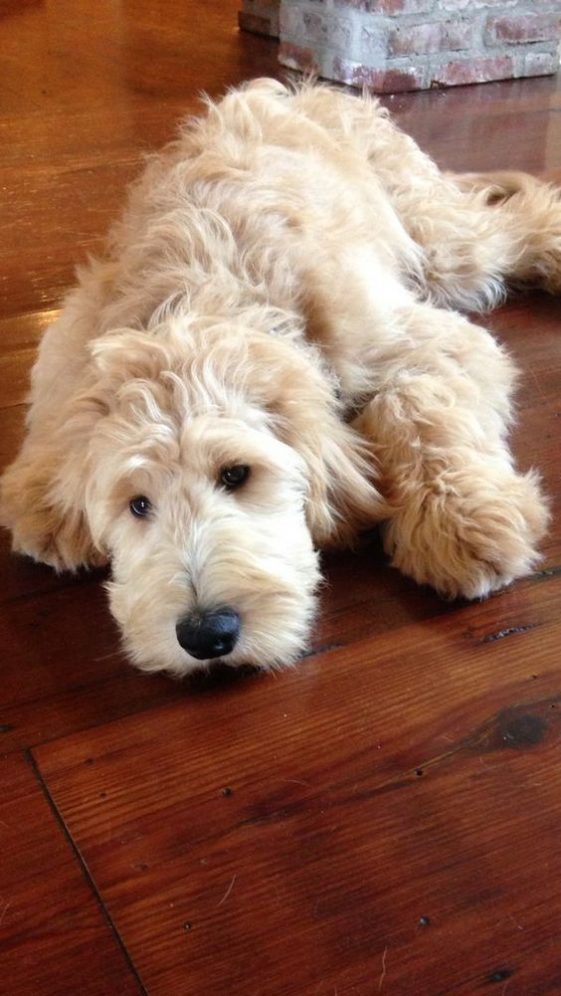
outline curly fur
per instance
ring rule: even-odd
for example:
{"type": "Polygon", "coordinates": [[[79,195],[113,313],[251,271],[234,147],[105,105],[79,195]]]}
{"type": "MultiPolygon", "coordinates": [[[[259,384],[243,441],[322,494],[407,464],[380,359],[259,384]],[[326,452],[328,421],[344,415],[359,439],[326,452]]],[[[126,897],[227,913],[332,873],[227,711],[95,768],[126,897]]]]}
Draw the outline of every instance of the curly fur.
{"type": "Polygon", "coordinates": [[[43,341],[33,373],[27,440],[2,482],[2,521],[12,530],[14,548],[61,570],[111,561],[110,601],[131,656],[142,668],[183,673],[200,665],[176,641],[175,622],[188,612],[232,605],[241,617],[241,639],[226,660],[272,667],[296,660],[309,635],[319,577],[317,548],[350,543],[363,528],[384,521],[385,544],[395,566],[448,597],[481,597],[531,570],[548,515],[536,474],[517,472],[506,442],[516,370],[502,347],[458,312],[492,307],[513,281],[559,291],[561,268],[561,201],[558,191],[522,174],[446,176],[392,121],[376,101],[309,84],[292,91],[272,80],[257,80],[231,93],[183,126],[175,143],[149,163],[112,235],[107,259],[89,264],[43,341]],[[251,467],[250,480],[233,494],[218,486],[221,467],[240,463],[251,467]],[[128,503],[137,494],[149,495],[154,511],[146,520],[132,517],[128,503]]]}

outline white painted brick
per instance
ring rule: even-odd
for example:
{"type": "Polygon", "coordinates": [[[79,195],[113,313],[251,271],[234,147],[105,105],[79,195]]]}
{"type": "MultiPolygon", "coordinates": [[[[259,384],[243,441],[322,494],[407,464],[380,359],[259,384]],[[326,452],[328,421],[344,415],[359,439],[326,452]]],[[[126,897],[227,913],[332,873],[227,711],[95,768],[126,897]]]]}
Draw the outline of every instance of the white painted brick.
{"type": "Polygon", "coordinates": [[[548,74],[558,69],[557,39],[548,40],[561,29],[561,0],[244,0],[242,10],[258,27],[280,11],[280,61],[294,68],[315,71],[327,77],[359,86],[363,84],[384,92],[428,87],[434,79],[439,85],[455,85],[478,80],[548,74]]]}

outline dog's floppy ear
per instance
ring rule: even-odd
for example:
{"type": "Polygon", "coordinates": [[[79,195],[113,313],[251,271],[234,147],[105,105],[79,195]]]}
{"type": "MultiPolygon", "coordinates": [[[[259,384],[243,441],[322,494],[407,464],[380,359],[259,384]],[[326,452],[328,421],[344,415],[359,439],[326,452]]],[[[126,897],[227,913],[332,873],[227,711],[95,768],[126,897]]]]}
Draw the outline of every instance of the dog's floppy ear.
{"type": "Polygon", "coordinates": [[[322,370],[315,352],[295,346],[279,337],[265,335],[254,338],[250,346],[252,379],[256,379],[262,394],[261,401],[275,417],[278,435],[301,455],[307,467],[309,487],[307,514],[310,529],[316,545],[350,544],[359,532],[388,517],[389,509],[375,486],[375,460],[364,439],[342,420],[332,383],[322,370]]]}
{"type": "Polygon", "coordinates": [[[93,431],[101,419],[110,412],[123,381],[128,379],[157,377],[162,366],[165,350],[156,338],[142,337],[130,330],[120,330],[90,342],[92,360],[85,368],[80,386],[57,410],[43,402],[42,415],[48,421],[39,426],[33,425],[20,454],[6,472],[0,484],[0,523],[13,531],[13,549],[59,569],[75,569],[81,565],[103,563],[107,558],[103,550],[99,549],[91,534],[86,513],[86,496],[89,477],[89,446],[93,431]]]}
{"type": "Polygon", "coordinates": [[[15,461],[6,471],[0,483],[0,524],[12,530],[14,550],[46,563],[58,570],[75,569],[82,565],[101,564],[106,559],[102,551],[94,546],[85,515],[83,495],[85,486],[88,433],[104,408],[94,397],[70,399],[48,430],[31,434],[15,461]]]}

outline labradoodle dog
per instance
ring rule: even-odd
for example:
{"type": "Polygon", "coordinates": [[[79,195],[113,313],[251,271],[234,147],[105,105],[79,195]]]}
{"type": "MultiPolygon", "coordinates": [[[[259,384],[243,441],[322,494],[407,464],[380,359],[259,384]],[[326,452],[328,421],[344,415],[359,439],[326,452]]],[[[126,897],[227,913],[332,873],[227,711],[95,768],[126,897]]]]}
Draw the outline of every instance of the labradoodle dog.
{"type": "Polygon", "coordinates": [[[548,515],[536,473],[518,473],[506,441],[516,369],[502,347],[460,312],[490,308],[503,298],[506,283],[537,285],[556,293],[561,285],[561,198],[559,192],[523,174],[445,176],[374,100],[308,84],[291,91],[274,80],[257,80],[208,105],[202,117],[187,121],[170,149],[150,162],[112,236],[108,259],[87,265],[57,320],[44,337],[33,373],[27,439],[2,481],[2,522],[12,530],[14,549],[61,570],[111,561],[110,602],[131,657],[141,668],[182,674],[215,658],[272,667],[294,662],[307,642],[319,578],[317,550],[332,544],[351,544],[359,531],[380,521],[392,565],[449,598],[483,596],[531,570],[548,515]]]}

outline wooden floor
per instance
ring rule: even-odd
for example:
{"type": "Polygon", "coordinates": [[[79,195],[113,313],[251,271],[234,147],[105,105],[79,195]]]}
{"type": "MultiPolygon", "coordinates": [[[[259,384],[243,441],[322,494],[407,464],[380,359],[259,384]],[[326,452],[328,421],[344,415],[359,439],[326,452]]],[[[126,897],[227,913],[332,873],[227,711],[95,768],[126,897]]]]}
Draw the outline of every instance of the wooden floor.
{"type": "MultiPolygon", "coordinates": [[[[98,576],[62,577],[9,554],[9,539],[2,535],[0,565],[0,992],[9,996],[129,996],[429,996],[493,992],[515,996],[561,993],[561,518],[555,503],[553,524],[538,573],[482,604],[447,604],[392,572],[374,542],[359,555],[331,557],[313,652],[296,670],[275,676],[219,675],[183,684],[134,672],[122,658],[98,576]]],[[[215,94],[246,77],[277,72],[274,41],[237,33],[235,0],[14,0],[0,2],[0,460],[11,459],[21,437],[27,379],[38,337],[56,313],[76,263],[97,249],[144,154],[172,136],[176,118],[195,107],[199,89],[215,94]]],[[[401,123],[447,168],[476,169],[507,165],[561,177],[561,89],[551,78],[387,98],[401,123]]],[[[561,303],[537,296],[516,300],[489,319],[498,336],[508,342],[524,370],[515,445],[522,466],[538,466],[554,501],[560,497],[561,303]]]]}

